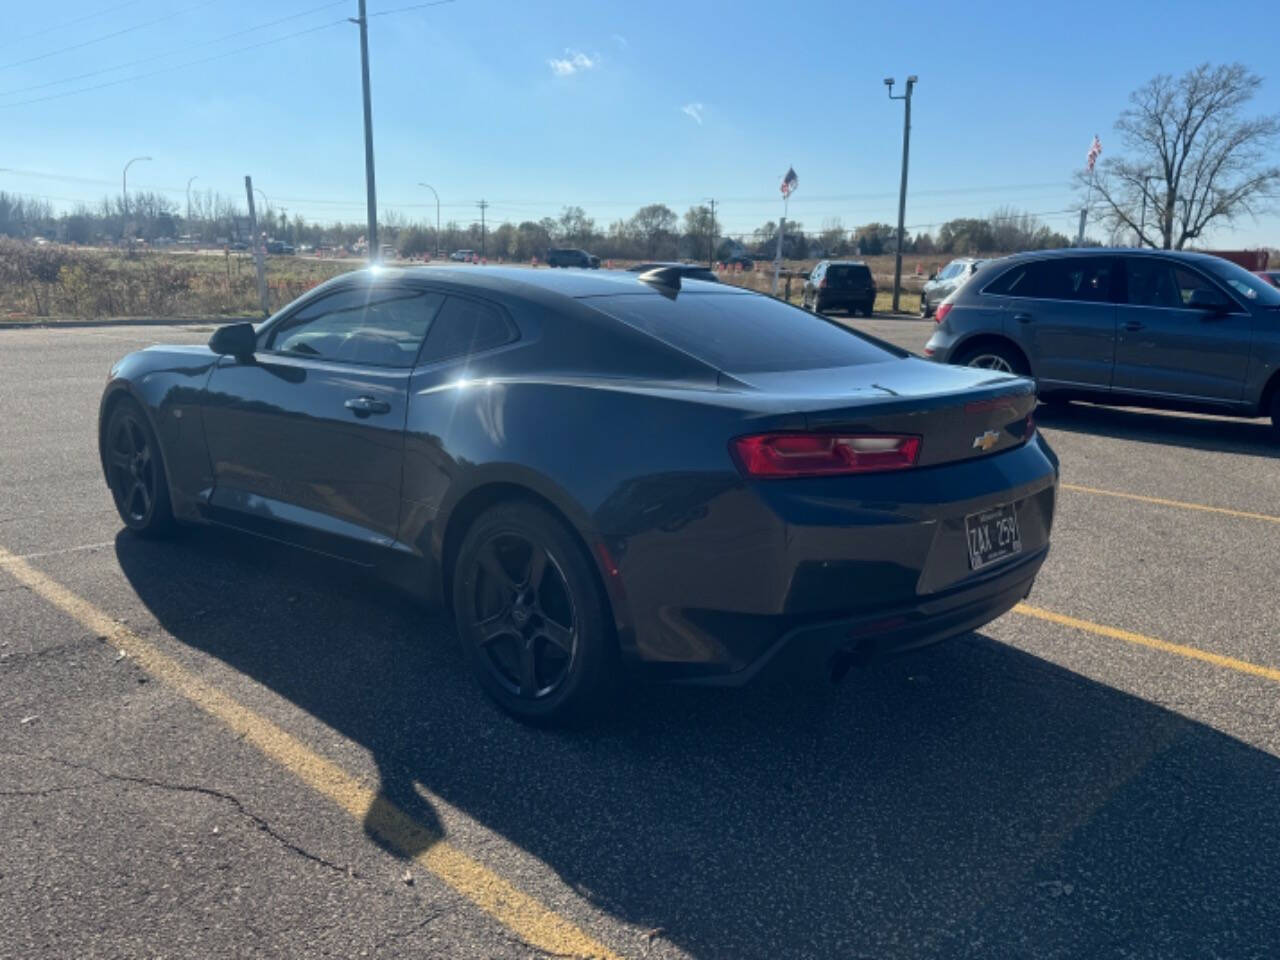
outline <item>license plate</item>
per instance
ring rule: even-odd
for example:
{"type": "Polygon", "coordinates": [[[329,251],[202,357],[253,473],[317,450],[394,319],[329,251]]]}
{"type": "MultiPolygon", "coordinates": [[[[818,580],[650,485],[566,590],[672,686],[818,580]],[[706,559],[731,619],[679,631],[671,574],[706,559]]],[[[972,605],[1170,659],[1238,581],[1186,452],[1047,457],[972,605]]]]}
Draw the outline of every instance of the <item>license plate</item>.
{"type": "Polygon", "coordinates": [[[965,523],[971,569],[976,570],[1019,553],[1022,548],[1015,507],[1010,503],[980,513],[966,516],[965,523]]]}

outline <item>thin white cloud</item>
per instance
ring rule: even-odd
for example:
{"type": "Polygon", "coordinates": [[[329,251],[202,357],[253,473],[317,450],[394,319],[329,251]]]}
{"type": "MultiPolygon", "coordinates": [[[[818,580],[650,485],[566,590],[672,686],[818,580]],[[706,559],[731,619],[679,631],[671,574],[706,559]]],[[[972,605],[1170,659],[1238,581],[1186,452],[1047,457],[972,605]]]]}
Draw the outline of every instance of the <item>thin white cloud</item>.
{"type": "Polygon", "coordinates": [[[704,108],[702,103],[698,102],[692,102],[685,105],[681,108],[681,112],[687,115],[695,121],[700,127],[703,123],[702,115],[704,108]]]}
{"type": "Polygon", "coordinates": [[[579,51],[567,48],[563,58],[551,58],[547,61],[554,75],[559,76],[569,76],[579,72],[594,69],[600,65],[601,59],[598,53],[593,57],[579,51]]]}
{"type": "Polygon", "coordinates": [[[611,35],[611,36],[615,43],[620,47],[625,49],[630,46],[625,36],[615,33],[611,35]]]}

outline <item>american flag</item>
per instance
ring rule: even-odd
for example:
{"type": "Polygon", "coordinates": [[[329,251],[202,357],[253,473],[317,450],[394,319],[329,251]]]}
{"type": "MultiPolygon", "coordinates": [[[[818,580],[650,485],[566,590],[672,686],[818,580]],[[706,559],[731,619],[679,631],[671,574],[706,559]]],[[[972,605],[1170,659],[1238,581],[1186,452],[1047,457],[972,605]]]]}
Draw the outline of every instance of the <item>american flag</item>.
{"type": "Polygon", "coordinates": [[[1087,171],[1092,172],[1099,157],[1102,152],[1102,144],[1096,133],[1091,145],[1087,154],[1087,171]]]}
{"type": "Polygon", "coordinates": [[[790,193],[794,191],[798,185],[798,178],[793,167],[789,168],[781,183],[780,189],[784,198],[789,197],[790,193]]]}

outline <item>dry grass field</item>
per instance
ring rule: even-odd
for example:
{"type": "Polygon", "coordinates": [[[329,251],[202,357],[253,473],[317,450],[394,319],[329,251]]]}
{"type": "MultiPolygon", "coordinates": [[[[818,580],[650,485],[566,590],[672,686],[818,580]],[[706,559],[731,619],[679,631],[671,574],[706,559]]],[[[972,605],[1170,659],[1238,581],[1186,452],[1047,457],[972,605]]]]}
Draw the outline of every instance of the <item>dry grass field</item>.
{"type": "MultiPolygon", "coordinates": [[[[0,244],[0,321],[47,321],[136,317],[245,316],[260,312],[253,258],[245,252],[139,252],[131,256],[119,251],[31,245],[7,241],[0,244]]],[[[298,256],[267,256],[266,271],[270,309],[274,311],[322,281],[364,265],[358,258],[326,259],[298,256]]],[[[918,311],[920,289],[925,276],[948,258],[904,258],[902,311],[918,311]]],[[[867,257],[880,290],[876,310],[889,311],[891,304],[893,256],[867,257]]],[[[723,281],[767,293],[772,283],[772,265],[761,261],[752,272],[723,272],[723,281]]],[[[815,261],[787,261],[782,268],[791,275],[790,301],[799,304],[804,278],[815,261]]],[[[626,268],[628,261],[613,261],[614,268],[626,268]]],[[[780,282],[779,296],[785,295],[786,281],[780,282]]]]}

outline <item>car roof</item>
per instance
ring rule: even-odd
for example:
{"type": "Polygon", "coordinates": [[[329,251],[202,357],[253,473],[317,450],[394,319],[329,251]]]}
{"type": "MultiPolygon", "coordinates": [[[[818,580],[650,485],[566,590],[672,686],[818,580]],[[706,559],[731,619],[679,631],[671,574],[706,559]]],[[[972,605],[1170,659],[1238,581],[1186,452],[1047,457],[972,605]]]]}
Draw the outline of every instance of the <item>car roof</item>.
{"type": "MultiPolygon", "coordinates": [[[[612,296],[625,294],[663,296],[663,291],[651,284],[641,281],[637,274],[620,270],[567,271],[550,269],[492,266],[474,266],[467,268],[424,266],[401,267],[382,266],[375,268],[379,279],[407,279],[438,282],[460,287],[517,295],[527,295],[542,292],[573,298],[612,296]]],[[[714,282],[690,279],[686,281],[682,292],[753,296],[753,291],[714,282]]],[[[369,273],[368,269],[353,273],[369,273]]]]}
{"type": "Polygon", "coordinates": [[[1111,256],[1172,257],[1193,262],[1217,264],[1223,262],[1223,258],[1207,253],[1197,251],[1118,247],[1084,247],[1022,252],[997,259],[988,260],[987,263],[1011,264],[1034,259],[1051,259],[1084,256],[1111,256]]]}
{"type": "Polygon", "coordinates": [[[677,268],[683,270],[692,270],[709,271],[711,268],[704,264],[698,263],[687,263],[676,261],[641,261],[627,268],[627,272],[638,272],[651,269],[662,268],[677,268]]]}

